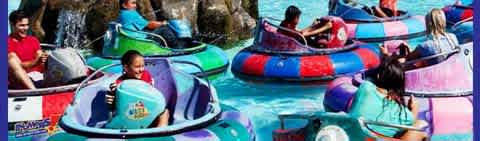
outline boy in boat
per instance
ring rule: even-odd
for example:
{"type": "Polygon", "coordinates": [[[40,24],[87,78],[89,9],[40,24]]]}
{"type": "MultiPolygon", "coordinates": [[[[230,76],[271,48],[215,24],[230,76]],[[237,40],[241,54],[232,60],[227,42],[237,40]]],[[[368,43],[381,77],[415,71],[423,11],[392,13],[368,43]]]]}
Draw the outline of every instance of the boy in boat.
{"type": "Polygon", "coordinates": [[[322,19],[316,19],[311,26],[301,30],[299,30],[295,27],[298,25],[301,13],[301,10],[295,6],[291,5],[286,9],[285,14],[285,19],[281,22],[280,26],[285,28],[288,30],[282,29],[278,29],[278,32],[296,39],[300,40],[302,35],[309,43],[317,44],[316,39],[322,35],[327,35],[326,31],[332,28],[332,22],[328,20],[322,19]]]}
{"type": "Polygon", "coordinates": [[[17,10],[9,14],[9,19],[10,23],[13,28],[12,32],[8,38],[8,54],[9,86],[12,86],[18,88],[36,89],[35,84],[39,83],[43,78],[43,72],[45,63],[49,55],[40,49],[40,43],[37,38],[26,34],[29,28],[29,19],[23,11],[17,10]]]}
{"type": "MultiPolygon", "coordinates": [[[[167,23],[168,19],[162,15],[158,16],[159,21],[148,21],[144,18],[136,11],[137,5],[137,0],[120,0],[120,5],[121,9],[119,14],[118,21],[124,27],[130,30],[139,31],[151,32],[158,35],[162,36],[166,41],[167,45],[163,46],[173,47],[177,47],[177,38],[173,31],[167,26],[168,22],[167,23]]],[[[145,35],[127,31],[128,35],[137,36],[140,38],[145,38],[145,35]]],[[[152,39],[162,44],[164,42],[156,36],[150,39],[152,39]]]]}

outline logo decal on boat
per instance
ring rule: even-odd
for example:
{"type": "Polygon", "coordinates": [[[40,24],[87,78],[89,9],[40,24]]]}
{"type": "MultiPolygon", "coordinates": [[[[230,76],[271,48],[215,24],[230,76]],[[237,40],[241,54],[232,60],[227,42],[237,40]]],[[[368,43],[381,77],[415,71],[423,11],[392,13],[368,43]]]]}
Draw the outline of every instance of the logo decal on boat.
{"type": "Polygon", "coordinates": [[[347,35],[345,30],[346,29],[342,27],[342,28],[339,29],[337,35],[338,39],[342,41],[345,41],[347,39],[347,35]]]}
{"type": "Polygon", "coordinates": [[[149,114],[147,109],[142,101],[136,101],[138,102],[129,104],[129,108],[126,113],[128,118],[134,120],[139,120],[145,118],[149,114]]]}
{"type": "Polygon", "coordinates": [[[48,131],[47,127],[48,128],[50,124],[50,119],[42,119],[44,120],[40,120],[26,121],[17,123],[14,125],[15,137],[20,137],[29,136],[47,133],[48,131]]]}

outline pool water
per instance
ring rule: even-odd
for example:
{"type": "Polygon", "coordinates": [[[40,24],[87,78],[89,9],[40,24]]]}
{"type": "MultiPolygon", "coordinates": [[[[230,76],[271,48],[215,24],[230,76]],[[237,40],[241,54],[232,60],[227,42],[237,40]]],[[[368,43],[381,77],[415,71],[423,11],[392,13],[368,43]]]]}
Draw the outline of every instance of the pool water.
{"type": "MultiPolygon", "coordinates": [[[[222,75],[211,81],[216,88],[220,99],[222,103],[232,106],[238,109],[243,113],[249,116],[253,122],[258,141],[268,141],[272,140],[272,131],[276,129],[280,126],[277,116],[280,113],[288,112],[313,111],[323,111],[323,96],[326,86],[318,84],[300,84],[278,83],[268,83],[250,82],[238,79],[231,73],[230,69],[222,75]]],[[[259,11],[261,16],[273,17],[279,19],[283,19],[285,9],[290,5],[295,5],[302,10],[302,16],[298,27],[303,28],[311,24],[313,19],[327,15],[327,9],[328,0],[259,0],[259,11]]],[[[408,11],[414,14],[424,15],[432,8],[441,8],[446,5],[454,3],[454,0],[430,0],[426,1],[410,0],[400,0],[398,4],[399,9],[408,11]]],[[[241,41],[235,44],[233,48],[226,50],[230,60],[243,48],[251,45],[253,40],[249,40],[241,41]]],[[[20,0],[8,0],[8,11],[10,12],[18,7],[20,0]]],[[[375,0],[359,0],[360,2],[371,5],[379,3],[375,0]]]]}
{"type": "MultiPolygon", "coordinates": [[[[280,124],[277,117],[278,113],[287,113],[305,111],[319,111],[323,110],[323,95],[327,86],[318,84],[306,85],[279,83],[280,84],[269,83],[253,83],[236,78],[229,70],[225,75],[212,81],[217,90],[221,102],[237,108],[242,112],[248,115],[253,122],[258,141],[268,141],[272,140],[272,131],[280,127],[280,124]]],[[[284,10],[290,5],[294,5],[300,8],[302,14],[298,28],[302,28],[306,27],[312,23],[313,19],[327,15],[328,11],[328,0],[259,0],[259,8],[260,16],[269,17],[273,17],[279,19],[283,19],[284,15],[284,10]]],[[[446,5],[454,3],[454,0],[430,0],[426,1],[410,0],[399,0],[398,8],[402,10],[407,10],[413,14],[424,15],[432,8],[441,8],[446,5]]],[[[226,51],[231,60],[241,49],[252,44],[253,40],[240,41],[235,47],[226,51]]],[[[358,0],[361,2],[370,5],[378,4],[377,0],[358,0]]]]}

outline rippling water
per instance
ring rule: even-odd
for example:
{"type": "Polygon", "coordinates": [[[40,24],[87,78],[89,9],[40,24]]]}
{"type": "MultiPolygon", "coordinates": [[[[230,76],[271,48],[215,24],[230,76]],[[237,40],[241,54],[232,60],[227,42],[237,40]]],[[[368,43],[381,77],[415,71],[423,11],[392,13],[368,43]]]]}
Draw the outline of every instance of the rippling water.
{"type": "MultiPolygon", "coordinates": [[[[282,112],[309,111],[319,111],[323,110],[322,100],[325,89],[325,85],[303,85],[293,84],[253,83],[244,81],[234,77],[229,69],[225,74],[212,81],[213,85],[217,88],[217,91],[222,103],[238,108],[242,112],[248,115],[254,123],[255,130],[257,134],[257,140],[262,141],[267,141],[271,140],[272,131],[280,126],[276,115],[282,112]]],[[[299,28],[303,28],[312,23],[313,19],[327,14],[327,0],[259,0],[259,11],[261,16],[273,17],[279,19],[283,19],[284,10],[290,5],[295,5],[303,11],[299,28]]],[[[425,15],[430,9],[436,7],[440,8],[448,4],[452,4],[454,0],[400,0],[398,6],[400,9],[409,11],[415,14],[425,15]]],[[[252,43],[252,39],[248,40],[242,41],[234,45],[234,47],[226,51],[231,60],[237,52],[243,48],[248,46],[252,43]]],[[[9,13],[18,6],[20,0],[9,0],[8,6],[9,13]]],[[[368,0],[360,0],[360,2],[371,5],[379,3],[378,1],[368,0]]]]}
{"type": "MultiPolygon", "coordinates": [[[[219,96],[223,103],[230,105],[237,108],[241,111],[249,116],[253,120],[258,139],[260,141],[267,141],[272,140],[272,131],[280,127],[277,115],[282,112],[311,111],[323,110],[323,94],[325,90],[325,86],[319,85],[314,85],[276,84],[271,84],[252,83],[246,82],[234,77],[231,72],[227,72],[224,76],[212,81],[217,89],[219,96]]],[[[261,16],[268,17],[273,17],[279,19],[283,19],[284,15],[284,10],[290,5],[294,5],[303,10],[298,28],[303,28],[311,24],[313,19],[327,15],[328,9],[328,0],[259,0],[259,11],[261,16]]],[[[454,0],[399,0],[398,5],[399,9],[406,10],[414,14],[421,15],[425,15],[431,9],[436,7],[441,8],[454,2],[454,0]]],[[[238,51],[245,47],[249,46],[253,40],[247,40],[239,43],[233,48],[226,51],[231,60],[238,51]]],[[[368,0],[359,0],[360,2],[371,5],[378,4],[378,1],[368,0]]]]}

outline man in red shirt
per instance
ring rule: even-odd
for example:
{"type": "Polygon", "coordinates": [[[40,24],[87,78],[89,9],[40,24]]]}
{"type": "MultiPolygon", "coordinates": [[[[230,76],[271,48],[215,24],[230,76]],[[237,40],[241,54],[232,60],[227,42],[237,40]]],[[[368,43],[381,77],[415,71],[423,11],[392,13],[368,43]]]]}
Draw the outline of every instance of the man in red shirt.
{"type": "Polygon", "coordinates": [[[43,72],[45,62],[46,62],[48,55],[41,50],[39,41],[35,37],[27,35],[27,33],[29,26],[29,19],[23,11],[18,10],[13,12],[9,15],[9,19],[10,23],[13,28],[12,32],[8,38],[8,53],[9,75],[9,86],[12,86],[16,88],[21,88],[34,89],[36,88],[32,80],[37,80],[42,78],[41,72],[43,72]]]}

